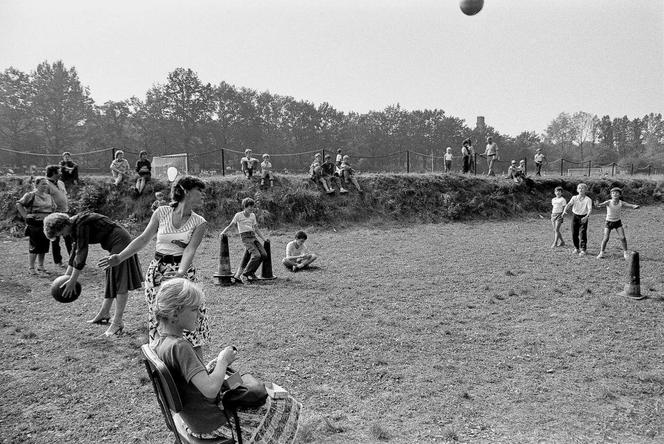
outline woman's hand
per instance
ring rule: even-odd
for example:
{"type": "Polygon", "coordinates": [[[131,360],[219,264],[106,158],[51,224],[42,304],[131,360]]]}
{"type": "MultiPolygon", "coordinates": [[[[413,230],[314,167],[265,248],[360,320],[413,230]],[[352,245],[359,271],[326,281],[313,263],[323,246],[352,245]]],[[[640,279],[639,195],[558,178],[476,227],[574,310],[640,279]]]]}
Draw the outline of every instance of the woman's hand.
{"type": "Polygon", "coordinates": [[[237,349],[232,346],[228,346],[222,350],[219,354],[217,358],[217,362],[223,363],[227,366],[236,360],[237,356],[237,349]]]}
{"type": "Polygon", "coordinates": [[[116,266],[120,264],[121,262],[118,255],[117,254],[113,254],[105,258],[100,259],[98,262],[98,267],[104,269],[104,270],[110,267],[116,266]]]}
{"type": "Polygon", "coordinates": [[[71,278],[65,282],[60,288],[64,288],[63,291],[63,297],[67,299],[70,295],[74,295],[75,293],[76,280],[71,278]]]}
{"type": "Polygon", "coordinates": [[[162,275],[162,281],[175,278],[184,278],[186,274],[187,273],[181,273],[180,271],[168,270],[170,271],[165,271],[162,275]]]}

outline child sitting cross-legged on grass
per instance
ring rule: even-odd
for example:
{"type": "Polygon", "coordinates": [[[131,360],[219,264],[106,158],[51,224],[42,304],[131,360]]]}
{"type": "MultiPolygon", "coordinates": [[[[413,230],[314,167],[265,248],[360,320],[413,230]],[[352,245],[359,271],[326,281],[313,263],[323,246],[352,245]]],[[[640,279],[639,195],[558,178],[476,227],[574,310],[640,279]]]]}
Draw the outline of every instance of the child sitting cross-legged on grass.
{"type": "Polygon", "coordinates": [[[282,262],[286,268],[294,272],[307,267],[319,257],[315,254],[309,252],[305,244],[308,235],[303,231],[298,231],[295,236],[295,240],[288,243],[286,249],[286,256],[282,262]]]}
{"type": "Polygon", "coordinates": [[[611,199],[601,203],[596,203],[596,207],[606,207],[607,211],[603,238],[600,251],[597,258],[603,258],[605,254],[605,250],[609,239],[611,230],[615,229],[621,242],[623,251],[623,255],[626,261],[628,259],[627,246],[627,242],[621,220],[621,213],[622,207],[625,207],[633,209],[638,209],[639,205],[630,204],[621,200],[622,194],[622,189],[615,187],[610,190],[611,199]]]}

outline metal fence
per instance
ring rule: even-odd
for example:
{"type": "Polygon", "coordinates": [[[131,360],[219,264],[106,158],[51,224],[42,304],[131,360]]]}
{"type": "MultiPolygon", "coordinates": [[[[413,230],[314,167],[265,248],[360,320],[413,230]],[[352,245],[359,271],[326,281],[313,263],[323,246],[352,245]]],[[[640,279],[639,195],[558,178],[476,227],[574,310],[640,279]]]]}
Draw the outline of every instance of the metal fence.
{"type": "MultiPolygon", "coordinates": [[[[353,152],[344,152],[350,155],[353,168],[360,172],[409,173],[444,172],[444,157],[410,150],[402,150],[386,154],[370,155],[353,152]]],[[[664,168],[649,165],[638,167],[633,164],[625,164],[611,163],[607,165],[596,164],[591,161],[576,162],[562,158],[544,163],[542,174],[548,176],[574,176],[659,175],[664,173],[664,168]]],[[[188,173],[197,175],[208,176],[239,174],[240,170],[240,160],[245,153],[225,147],[204,152],[187,154],[188,173]]],[[[7,154],[0,165],[0,174],[41,174],[46,165],[59,163],[62,155],[45,153],[29,153],[1,148],[7,154]]],[[[325,150],[313,150],[296,153],[269,153],[274,171],[285,173],[303,173],[308,171],[315,153],[328,154],[334,159],[337,153],[325,150]]],[[[113,147],[89,152],[71,153],[73,160],[79,165],[80,174],[107,174],[116,151],[113,147]]],[[[476,153],[471,159],[470,174],[481,175],[488,173],[488,161],[482,156],[476,153]]],[[[494,172],[499,175],[506,173],[511,161],[498,159],[494,163],[494,172]]],[[[139,157],[140,152],[124,149],[125,156],[132,165],[139,157]]],[[[451,172],[461,172],[461,156],[455,156],[452,162],[451,172]]],[[[526,174],[535,174],[535,168],[533,163],[524,158],[526,166],[526,174]]],[[[262,153],[257,152],[252,154],[260,160],[262,153]]]]}

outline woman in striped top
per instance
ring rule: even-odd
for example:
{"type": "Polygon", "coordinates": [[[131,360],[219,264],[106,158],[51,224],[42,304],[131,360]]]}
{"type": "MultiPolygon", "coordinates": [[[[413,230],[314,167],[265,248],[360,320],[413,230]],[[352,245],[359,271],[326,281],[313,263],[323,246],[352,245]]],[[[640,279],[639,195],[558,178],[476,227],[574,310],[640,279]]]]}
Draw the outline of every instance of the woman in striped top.
{"type": "MultiPolygon", "coordinates": [[[[200,179],[192,176],[183,176],[174,182],[171,191],[171,205],[156,208],[144,232],[131,242],[121,253],[99,260],[99,266],[104,268],[123,261],[146,246],[156,234],[157,239],[155,256],[148,267],[145,278],[145,294],[148,305],[149,338],[151,345],[157,337],[157,322],[154,312],[154,304],[157,292],[162,282],[170,278],[183,277],[196,282],[196,271],[192,264],[196,251],[202,240],[208,223],[203,217],[192,210],[202,205],[204,184],[200,179]]],[[[197,352],[203,354],[201,349],[209,340],[209,325],[205,307],[201,305],[199,320],[196,330],[184,332],[184,337],[191,342],[197,352]]]]}

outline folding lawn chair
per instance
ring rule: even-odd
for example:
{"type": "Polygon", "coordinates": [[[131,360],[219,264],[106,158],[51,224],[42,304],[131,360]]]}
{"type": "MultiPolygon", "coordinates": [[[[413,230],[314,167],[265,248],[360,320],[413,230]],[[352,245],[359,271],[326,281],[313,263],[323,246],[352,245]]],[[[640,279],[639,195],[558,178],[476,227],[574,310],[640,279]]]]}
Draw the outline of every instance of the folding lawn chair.
{"type": "Polygon", "coordinates": [[[182,402],[170,372],[163,362],[149,346],[148,344],[144,344],[141,348],[144,358],[144,362],[148,374],[153,386],[158,402],[166,422],[167,427],[175,436],[175,444],[234,444],[235,440],[231,438],[227,439],[222,438],[216,439],[199,439],[192,436],[187,432],[185,423],[178,413],[183,409],[182,402]]]}

